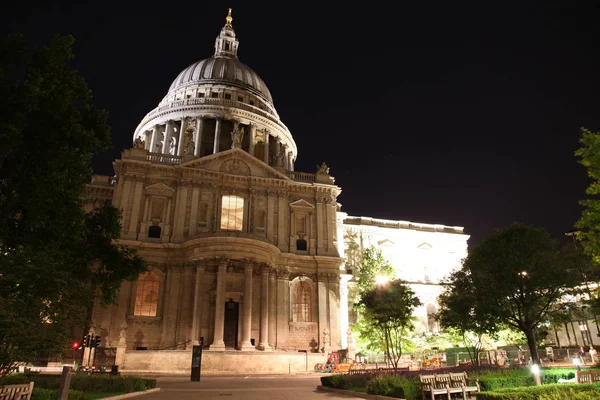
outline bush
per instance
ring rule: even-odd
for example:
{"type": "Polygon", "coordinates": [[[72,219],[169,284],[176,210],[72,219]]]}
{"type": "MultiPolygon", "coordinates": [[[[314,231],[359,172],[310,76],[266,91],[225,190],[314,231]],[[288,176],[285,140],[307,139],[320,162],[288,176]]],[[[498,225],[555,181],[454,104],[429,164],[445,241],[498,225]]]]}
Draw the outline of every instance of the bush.
{"type": "MultiPolygon", "coordinates": [[[[32,393],[31,400],[56,400],[58,397],[58,389],[43,389],[34,387],[34,389],[32,393]]],[[[68,400],[86,400],[83,392],[76,390],[69,390],[68,400]]]]}
{"type": "Polygon", "coordinates": [[[330,376],[325,376],[321,377],[321,383],[323,386],[340,389],[350,390],[354,388],[366,388],[367,386],[368,379],[366,376],[358,375],[332,375],[330,376]]]}
{"type": "Polygon", "coordinates": [[[367,394],[379,395],[409,399],[407,400],[417,399],[419,396],[419,382],[415,379],[398,376],[383,376],[372,379],[367,386],[367,394]]]}
{"type": "Polygon", "coordinates": [[[477,395],[477,400],[566,400],[585,400],[598,399],[600,395],[600,385],[596,384],[592,385],[574,384],[561,384],[557,385],[547,385],[508,389],[504,389],[496,391],[479,393],[477,395]]]}
{"type": "MultiPolygon", "coordinates": [[[[142,391],[156,387],[156,379],[145,379],[135,376],[92,375],[82,374],[75,374],[72,376],[70,388],[76,390],[87,392],[123,392],[125,393],[138,391],[142,391]]],[[[59,390],[61,375],[27,374],[10,374],[2,382],[2,384],[16,384],[34,382],[34,388],[43,389],[50,389],[59,390]]]]}

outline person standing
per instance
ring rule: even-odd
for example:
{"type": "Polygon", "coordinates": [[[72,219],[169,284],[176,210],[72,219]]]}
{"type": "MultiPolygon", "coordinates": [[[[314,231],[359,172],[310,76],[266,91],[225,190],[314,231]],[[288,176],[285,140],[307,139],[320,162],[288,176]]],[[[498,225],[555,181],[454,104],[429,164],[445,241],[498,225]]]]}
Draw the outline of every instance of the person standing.
{"type": "Polygon", "coordinates": [[[586,365],[585,357],[586,353],[584,346],[580,346],[579,354],[580,360],[582,365],[586,365]]]}
{"type": "Polygon", "coordinates": [[[594,366],[597,362],[597,352],[595,348],[591,345],[590,346],[589,353],[591,360],[591,361],[594,366]]]}

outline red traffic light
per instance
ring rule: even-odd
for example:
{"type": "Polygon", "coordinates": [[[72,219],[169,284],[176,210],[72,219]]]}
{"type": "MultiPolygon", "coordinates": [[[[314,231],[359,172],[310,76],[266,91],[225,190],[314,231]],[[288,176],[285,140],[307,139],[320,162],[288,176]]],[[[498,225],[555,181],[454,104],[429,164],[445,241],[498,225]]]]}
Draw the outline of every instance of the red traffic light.
{"type": "Polygon", "coordinates": [[[72,344],[72,348],[74,349],[78,349],[80,346],[79,342],[73,342],[72,344]]]}

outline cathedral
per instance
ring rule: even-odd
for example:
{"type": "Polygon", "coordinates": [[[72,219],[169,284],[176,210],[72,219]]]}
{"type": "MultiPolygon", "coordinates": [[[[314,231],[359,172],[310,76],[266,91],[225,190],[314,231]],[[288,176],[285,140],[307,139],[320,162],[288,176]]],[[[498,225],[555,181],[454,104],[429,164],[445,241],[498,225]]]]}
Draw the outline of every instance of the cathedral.
{"type": "Polygon", "coordinates": [[[121,158],[114,161],[114,177],[94,175],[85,192],[86,212],[109,202],[122,210],[122,233],[119,243],[135,249],[149,264],[149,270],[133,282],[123,282],[115,305],[93,308],[92,330],[103,337],[104,346],[116,348],[116,364],[124,371],[186,372],[190,369],[192,346],[203,346],[202,371],[221,372],[290,372],[310,370],[315,362],[323,362],[326,352],[346,348],[352,343],[353,312],[348,296],[364,248],[378,246],[395,268],[398,277],[408,281],[424,305],[416,311],[418,333],[437,332],[436,324],[431,316],[436,310],[436,299],[441,290],[438,280],[460,265],[467,252],[467,238],[461,227],[349,216],[336,201],[341,192],[325,163],[315,172],[297,172],[294,167],[299,152],[293,136],[277,114],[270,91],[258,74],[238,59],[238,45],[230,11],[214,45],[214,55],[182,69],[157,107],[145,115],[133,133],[132,148],[124,150],[121,158]]]}

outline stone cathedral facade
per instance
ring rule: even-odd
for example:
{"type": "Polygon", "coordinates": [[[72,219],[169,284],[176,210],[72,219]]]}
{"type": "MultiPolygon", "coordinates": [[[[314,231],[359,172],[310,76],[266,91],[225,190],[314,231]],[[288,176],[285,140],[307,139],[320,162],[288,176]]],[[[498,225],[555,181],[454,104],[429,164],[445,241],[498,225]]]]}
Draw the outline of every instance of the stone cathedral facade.
{"type": "Polygon", "coordinates": [[[293,165],[299,153],[291,133],[280,119],[267,86],[257,74],[237,58],[238,44],[230,12],[215,42],[215,55],[189,66],[178,75],[157,107],[146,115],[133,133],[133,147],[124,151],[121,158],[114,161],[115,177],[94,176],[84,195],[87,211],[108,202],[123,210],[121,243],[136,249],[147,261],[151,269],[135,282],[125,282],[119,290],[118,304],[108,308],[94,307],[93,330],[104,337],[105,345],[117,348],[117,362],[123,370],[164,371],[188,371],[192,345],[204,345],[203,368],[214,371],[265,372],[300,370],[322,361],[325,353],[348,346],[348,330],[352,317],[347,294],[363,248],[370,245],[379,246],[397,267],[400,278],[408,273],[416,291],[426,297],[424,309],[419,311],[422,330],[435,330],[428,318],[439,290],[437,280],[457,265],[466,254],[467,237],[461,228],[347,216],[336,201],[341,192],[325,163],[314,173],[297,172],[293,165]]]}

